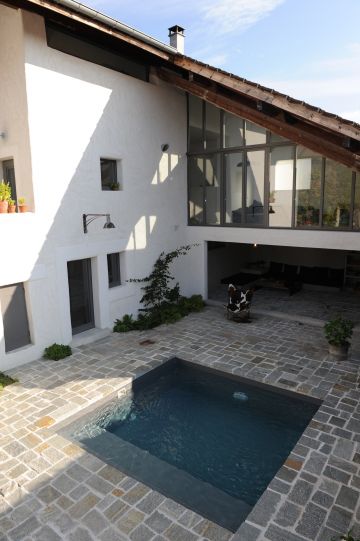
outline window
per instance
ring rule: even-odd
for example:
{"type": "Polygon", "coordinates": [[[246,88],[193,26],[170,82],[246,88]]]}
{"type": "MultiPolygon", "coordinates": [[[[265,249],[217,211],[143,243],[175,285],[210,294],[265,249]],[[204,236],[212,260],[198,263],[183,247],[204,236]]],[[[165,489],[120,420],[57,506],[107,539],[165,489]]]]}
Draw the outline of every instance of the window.
{"type": "Polygon", "coordinates": [[[8,159],[10,160],[5,160],[1,162],[2,169],[2,173],[4,182],[9,184],[11,189],[11,199],[16,201],[17,199],[16,189],[15,174],[14,160],[12,159],[8,159]]]}
{"type": "Polygon", "coordinates": [[[301,227],[308,226],[319,226],[320,222],[321,181],[322,173],[322,165],[323,161],[321,156],[303,147],[297,147],[296,172],[296,194],[295,207],[296,225],[301,227]]]}
{"type": "Polygon", "coordinates": [[[350,223],[351,194],[352,182],[352,171],[348,168],[332,160],[326,159],[325,167],[324,194],[323,225],[327,227],[342,228],[349,227],[350,223]]]}
{"type": "Polygon", "coordinates": [[[120,262],[120,253],[113,253],[107,255],[108,272],[108,278],[109,288],[115,287],[121,285],[120,262]]]}
{"type": "Polygon", "coordinates": [[[100,159],[101,177],[101,182],[102,190],[118,190],[119,186],[117,170],[117,161],[115,160],[102,158],[100,159]]]}
{"type": "Polygon", "coordinates": [[[196,97],[188,95],[188,193],[189,225],[221,225],[231,224],[235,226],[294,228],[319,228],[360,229],[360,176],[347,167],[314,152],[237,115],[232,114],[196,97]]]}
{"type": "Polygon", "coordinates": [[[24,285],[21,283],[0,287],[0,299],[1,311],[3,319],[5,346],[5,351],[9,352],[29,344],[31,343],[24,289],[24,285]]]}
{"type": "Polygon", "coordinates": [[[269,225],[272,227],[291,227],[292,223],[292,201],[293,187],[294,165],[294,147],[287,146],[285,147],[277,147],[272,149],[270,155],[270,178],[269,207],[269,225]]]}

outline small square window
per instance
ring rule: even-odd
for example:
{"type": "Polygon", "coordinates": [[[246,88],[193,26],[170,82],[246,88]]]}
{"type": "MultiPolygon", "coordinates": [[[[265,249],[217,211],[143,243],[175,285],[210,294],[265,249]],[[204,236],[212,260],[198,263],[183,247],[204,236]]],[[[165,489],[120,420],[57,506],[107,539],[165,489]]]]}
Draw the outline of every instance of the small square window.
{"type": "Polygon", "coordinates": [[[119,190],[118,172],[117,161],[115,160],[102,158],[100,159],[101,177],[101,182],[102,190],[119,190]]]}
{"type": "Polygon", "coordinates": [[[121,285],[120,262],[120,254],[118,253],[107,254],[108,272],[108,276],[109,288],[115,287],[121,285]]]}

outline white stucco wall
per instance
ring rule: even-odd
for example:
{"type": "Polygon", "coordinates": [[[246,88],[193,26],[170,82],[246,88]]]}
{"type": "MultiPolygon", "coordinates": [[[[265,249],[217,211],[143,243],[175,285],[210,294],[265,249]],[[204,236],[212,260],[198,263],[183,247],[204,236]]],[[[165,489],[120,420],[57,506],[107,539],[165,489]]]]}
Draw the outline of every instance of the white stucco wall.
{"type": "Polygon", "coordinates": [[[161,251],[175,248],[181,244],[186,220],[186,101],[184,95],[172,89],[149,84],[46,47],[44,23],[41,17],[28,13],[23,13],[25,73],[35,212],[24,215],[0,216],[0,229],[7,227],[8,235],[2,244],[10,251],[14,243],[25,253],[3,263],[0,270],[0,285],[25,282],[33,345],[5,354],[4,340],[0,338],[0,369],[6,369],[40,356],[45,346],[53,342],[68,343],[72,340],[67,273],[67,260],[92,258],[95,322],[97,328],[111,328],[115,318],[138,309],[139,287],[130,284],[108,289],[106,254],[113,252],[124,252],[122,274],[124,278],[146,276],[161,251]],[[100,157],[121,159],[122,190],[113,192],[101,191],[100,157]],[[82,213],[110,213],[116,229],[103,230],[104,220],[100,218],[89,226],[89,233],[85,235],[82,228],[82,213]],[[166,142],[170,149],[164,154],[160,146],[166,142]]]}

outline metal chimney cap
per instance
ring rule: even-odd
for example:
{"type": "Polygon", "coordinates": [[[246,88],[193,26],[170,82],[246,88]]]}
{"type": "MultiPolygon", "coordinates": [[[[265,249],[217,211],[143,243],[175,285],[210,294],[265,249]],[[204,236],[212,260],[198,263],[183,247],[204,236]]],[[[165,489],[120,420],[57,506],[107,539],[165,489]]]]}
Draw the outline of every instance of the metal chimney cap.
{"type": "Polygon", "coordinates": [[[184,35],[184,33],[185,29],[182,27],[178,25],[174,25],[168,29],[169,31],[169,36],[174,35],[172,34],[178,33],[184,35]]]}

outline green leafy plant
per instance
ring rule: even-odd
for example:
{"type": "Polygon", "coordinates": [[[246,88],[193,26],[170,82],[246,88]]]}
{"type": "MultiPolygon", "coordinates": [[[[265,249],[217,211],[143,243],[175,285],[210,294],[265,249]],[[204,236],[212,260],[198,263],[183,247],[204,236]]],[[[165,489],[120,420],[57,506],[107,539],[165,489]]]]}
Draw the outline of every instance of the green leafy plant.
{"type": "Polygon", "coordinates": [[[0,201],[9,201],[11,197],[11,188],[9,184],[2,181],[0,184],[0,201]]]}
{"type": "Polygon", "coordinates": [[[127,332],[133,330],[148,330],[162,324],[168,324],[173,323],[192,312],[197,312],[204,308],[204,303],[201,295],[194,295],[189,298],[184,297],[180,295],[180,288],[178,282],[171,287],[170,283],[173,279],[169,268],[172,261],[181,255],[185,255],[191,248],[191,246],[183,246],[167,254],[162,252],[154,265],[153,270],[150,275],[142,279],[130,279],[129,282],[146,283],[142,289],[144,293],[140,302],[145,306],[141,310],[137,319],[133,319],[133,316],[127,314],[121,319],[116,320],[113,328],[114,332],[127,332]]]}
{"type": "Polygon", "coordinates": [[[184,255],[191,249],[191,245],[186,245],[168,253],[162,252],[156,261],[155,261],[153,269],[149,276],[141,279],[130,279],[129,282],[140,283],[147,283],[142,289],[144,293],[140,301],[144,306],[143,311],[151,310],[160,306],[165,302],[178,302],[180,295],[179,285],[177,282],[174,287],[170,287],[170,282],[175,278],[171,275],[169,267],[172,261],[182,255],[184,255]]]}
{"type": "Polygon", "coordinates": [[[70,346],[61,344],[60,344],[55,343],[48,347],[44,349],[44,356],[45,358],[57,361],[73,354],[70,346]]]}
{"type": "Polygon", "coordinates": [[[18,205],[22,206],[23,205],[25,204],[25,199],[24,197],[20,197],[19,199],[18,197],[18,205]]]}
{"type": "Polygon", "coordinates": [[[353,327],[354,325],[352,321],[339,316],[339,317],[333,319],[326,323],[324,327],[325,336],[329,344],[336,346],[340,346],[348,344],[353,332],[353,327]]]}
{"type": "Polygon", "coordinates": [[[10,385],[17,382],[18,380],[4,374],[5,373],[0,372],[0,391],[6,386],[10,385]]]}
{"type": "Polygon", "coordinates": [[[15,200],[11,199],[8,200],[9,206],[15,206],[16,203],[15,200]]]}

